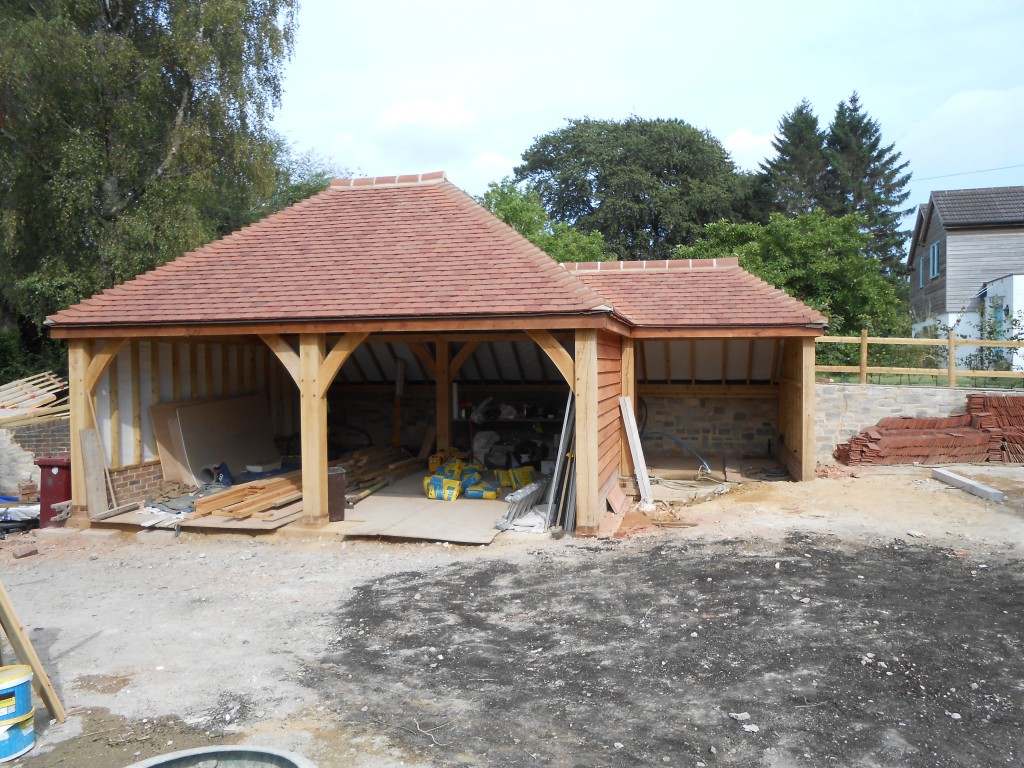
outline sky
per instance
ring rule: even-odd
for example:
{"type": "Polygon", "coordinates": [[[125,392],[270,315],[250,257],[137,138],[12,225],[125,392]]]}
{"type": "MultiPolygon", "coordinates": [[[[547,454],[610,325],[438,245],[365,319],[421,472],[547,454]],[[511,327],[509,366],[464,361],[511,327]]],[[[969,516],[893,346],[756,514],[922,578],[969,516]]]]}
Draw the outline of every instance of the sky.
{"type": "Polygon", "coordinates": [[[294,53],[285,70],[283,99],[273,125],[299,152],[311,151],[357,177],[445,171],[451,183],[476,196],[490,183],[509,176],[535,138],[564,127],[567,119],[676,118],[708,132],[722,142],[739,168],[751,171],[774,153],[771,142],[781,117],[806,98],[825,129],[839,103],[856,91],[866,112],[880,124],[883,142],[894,144],[913,175],[907,207],[927,202],[930,190],[1024,184],[1024,8],[1020,0],[807,2],[651,0],[521,0],[500,2],[448,0],[301,0],[294,53]]]}

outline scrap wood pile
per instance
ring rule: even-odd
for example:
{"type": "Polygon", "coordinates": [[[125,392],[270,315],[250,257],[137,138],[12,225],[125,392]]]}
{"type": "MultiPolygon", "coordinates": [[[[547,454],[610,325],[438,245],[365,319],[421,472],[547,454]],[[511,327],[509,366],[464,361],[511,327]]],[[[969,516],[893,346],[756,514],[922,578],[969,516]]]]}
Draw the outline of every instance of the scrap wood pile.
{"type": "Polygon", "coordinates": [[[977,462],[1024,463],[1024,396],[991,396],[972,394],[967,396],[967,413],[939,418],[894,417],[881,419],[876,426],[864,430],[836,448],[833,456],[846,465],[877,465],[919,463],[973,463],[977,462]]]}
{"type": "Polygon", "coordinates": [[[39,374],[0,385],[0,427],[9,428],[37,422],[67,417],[69,413],[68,397],[58,399],[59,395],[67,391],[68,383],[50,371],[39,374]]]}
{"type": "MultiPolygon", "coordinates": [[[[242,520],[248,518],[270,522],[299,517],[302,511],[302,486],[301,469],[233,486],[227,490],[195,500],[195,511],[185,517],[191,519],[214,515],[242,520]]],[[[422,460],[411,457],[401,449],[388,446],[373,446],[350,453],[329,463],[329,467],[344,467],[346,479],[346,504],[353,505],[422,464],[422,460]]]]}

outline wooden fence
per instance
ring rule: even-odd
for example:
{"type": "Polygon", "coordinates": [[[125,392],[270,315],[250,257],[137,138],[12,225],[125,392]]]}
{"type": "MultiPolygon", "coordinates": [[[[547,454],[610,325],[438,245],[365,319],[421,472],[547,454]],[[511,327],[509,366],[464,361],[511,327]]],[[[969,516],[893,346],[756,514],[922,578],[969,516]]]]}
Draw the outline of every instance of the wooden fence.
{"type": "Polygon", "coordinates": [[[908,375],[946,377],[948,387],[957,387],[957,377],[1007,378],[1024,380],[1024,371],[1004,370],[979,370],[958,368],[958,349],[963,348],[975,348],[986,347],[1024,349],[1024,342],[1019,341],[960,339],[952,329],[946,338],[908,338],[870,337],[865,329],[860,336],[825,336],[816,339],[817,344],[859,344],[859,365],[815,365],[816,373],[854,373],[859,375],[859,383],[866,384],[869,374],[908,375]],[[876,366],[868,366],[868,347],[873,345],[925,346],[945,347],[947,363],[945,368],[931,368],[876,366]]]}

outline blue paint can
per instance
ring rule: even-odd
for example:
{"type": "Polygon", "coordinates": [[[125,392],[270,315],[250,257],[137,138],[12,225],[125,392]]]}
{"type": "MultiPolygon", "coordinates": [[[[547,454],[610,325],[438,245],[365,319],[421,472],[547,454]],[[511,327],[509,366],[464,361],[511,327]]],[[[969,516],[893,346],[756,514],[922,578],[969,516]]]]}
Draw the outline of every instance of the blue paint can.
{"type": "Polygon", "coordinates": [[[31,683],[33,675],[31,668],[27,665],[0,666],[0,727],[22,719],[33,711],[31,683]]]}
{"type": "Polygon", "coordinates": [[[35,746],[34,712],[29,712],[29,714],[11,723],[0,725],[0,763],[16,759],[31,750],[35,746]]]}

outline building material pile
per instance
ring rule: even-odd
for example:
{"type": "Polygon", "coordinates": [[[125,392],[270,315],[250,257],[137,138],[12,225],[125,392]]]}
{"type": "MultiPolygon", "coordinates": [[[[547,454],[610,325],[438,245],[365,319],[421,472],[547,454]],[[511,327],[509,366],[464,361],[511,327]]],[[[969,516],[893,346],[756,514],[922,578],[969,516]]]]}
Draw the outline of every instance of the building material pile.
{"type": "Polygon", "coordinates": [[[998,463],[1024,463],[1024,396],[991,396],[972,394],[967,397],[967,413],[937,418],[894,417],[881,419],[876,426],[864,430],[836,448],[834,455],[840,462],[849,465],[880,465],[918,463],[924,464],[993,462],[998,463]]]}
{"type": "Polygon", "coordinates": [[[330,466],[343,466],[346,471],[346,503],[351,506],[384,487],[420,468],[424,465],[425,459],[413,457],[401,449],[388,445],[377,445],[356,451],[330,463],[330,466]]]}
{"type": "Polygon", "coordinates": [[[988,429],[993,438],[988,461],[1008,463],[1024,463],[1024,396],[995,396],[979,394],[970,394],[967,399],[967,409],[977,426],[982,429],[988,429]]]}
{"type": "MultiPolygon", "coordinates": [[[[222,492],[196,499],[194,512],[188,515],[187,520],[209,516],[227,517],[239,520],[249,518],[270,522],[299,517],[302,511],[302,486],[301,469],[236,485],[222,492]]],[[[329,463],[331,467],[343,466],[346,472],[346,505],[351,506],[422,465],[424,460],[411,457],[400,449],[384,445],[357,450],[329,463]]]]}
{"type": "Polygon", "coordinates": [[[68,397],[57,399],[59,395],[67,391],[69,385],[65,380],[51,372],[45,372],[39,374],[0,385],[0,428],[11,428],[41,421],[46,421],[58,418],[67,418],[69,413],[68,397]]]}

